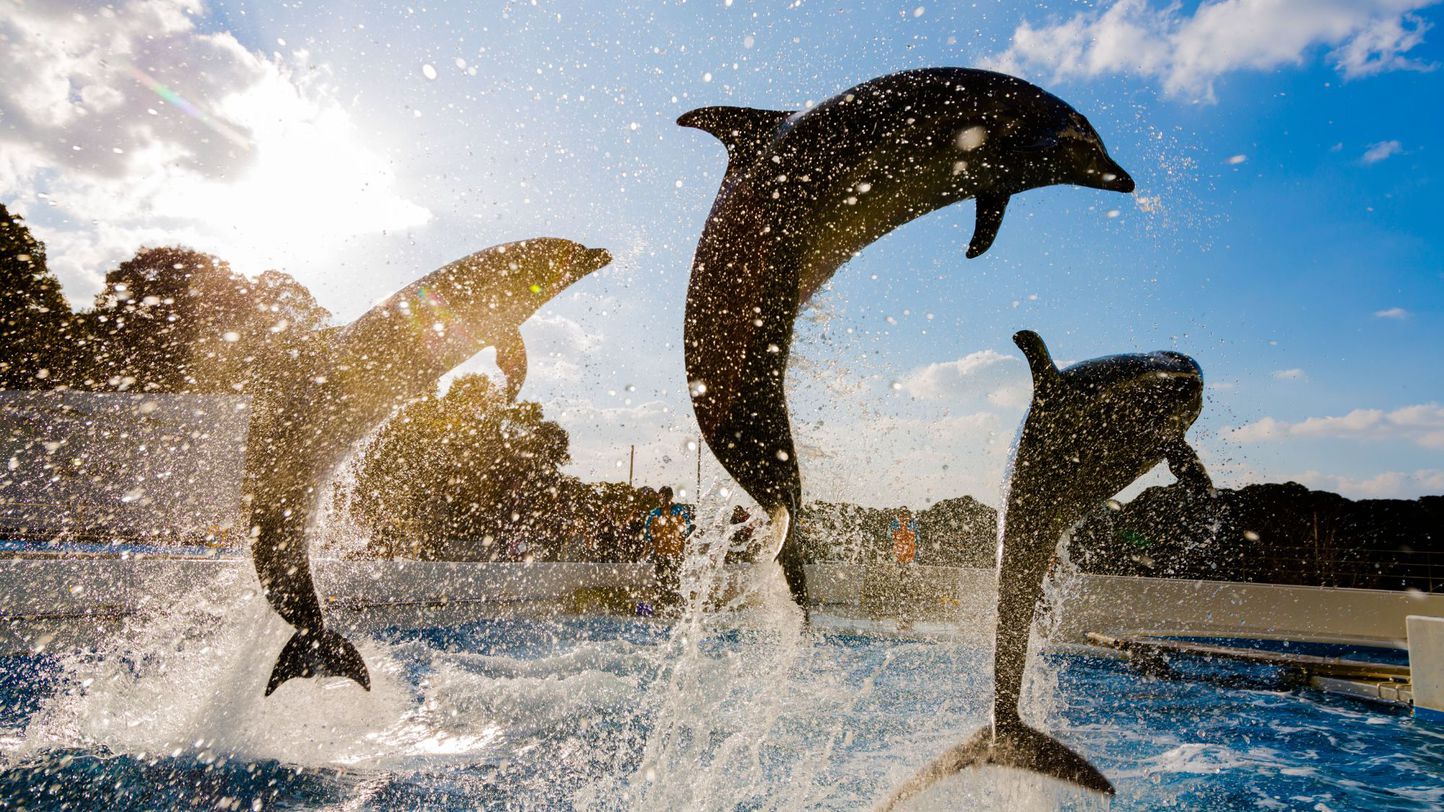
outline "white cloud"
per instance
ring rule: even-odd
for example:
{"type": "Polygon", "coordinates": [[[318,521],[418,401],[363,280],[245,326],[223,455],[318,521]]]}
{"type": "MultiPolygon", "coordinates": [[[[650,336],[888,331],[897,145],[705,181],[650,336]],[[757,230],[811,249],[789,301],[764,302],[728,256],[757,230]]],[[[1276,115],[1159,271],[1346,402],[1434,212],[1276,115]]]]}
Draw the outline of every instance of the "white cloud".
{"type": "Polygon", "coordinates": [[[1408,317],[1408,311],[1400,307],[1393,307],[1391,308],[1375,311],[1374,316],[1378,318],[1395,319],[1403,319],[1408,317]]]}
{"type": "Polygon", "coordinates": [[[1295,480],[1312,488],[1334,491],[1348,497],[1357,499],[1380,498],[1397,498],[1410,499],[1425,495],[1444,494],[1444,469],[1421,469],[1410,472],[1389,471],[1365,478],[1357,478],[1326,474],[1311,470],[1288,478],[1295,480]]]}
{"type": "Polygon", "coordinates": [[[1371,144],[1360,159],[1366,164],[1375,164],[1402,152],[1402,143],[1397,140],[1388,140],[1371,144]]]}
{"type": "Polygon", "coordinates": [[[1284,381],[1307,380],[1307,376],[1304,370],[1300,368],[1289,368],[1291,369],[1278,370],[1272,373],[1272,377],[1276,380],[1284,381]]]}
{"type": "Polygon", "coordinates": [[[1017,385],[1007,385],[996,388],[988,393],[987,400],[994,405],[1011,409],[1018,409],[1030,404],[1032,397],[1032,389],[1031,384],[1021,384],[1017,385]]]}
{"type": "Polygon", "coordinates": [[[218,254],[246,273],[276,266],[326,268],[326,259],[349,238],[426,223],[430,212],[397,194],[395,171],[386,158],[364,144],[322,66],[311,65],[305,52],[294,52],[291,62],[246,50],[230,33],[202,33],[197,26],[201,0],[134,0],[112,10],[87,3],[11,5],[0,22],[0,119],[0,195],[28,216],[38,235],[51,245],[51,263],[72,297],[82,299],[97,289],[105,266],[129,256],[140,244],[181,243],[218,254]]]}
{"type": "Polygon", "coordinates": [[[935,400],[955,398],[978,387],[972,380],[983,371],[1017,359],[990,349],[973,352],[954,361],[930,364],[907,373],[899,382],[903,390],[920,399],[935,400]]]}
{"type": "Polygon", "coordinates": [[[1199,5],[1190,15],[1181,3],[1170,2],[1158,7],[1145,0],[1115,0],[1101,9],[1079,12],[1070,17],[1037,26],[1025,21],[1015,30],[1009,47],[989,62],[998,69],[1014,73],[1042,72],[1057,80],[1119,73],[1158,79],[1167,94],[1212,101],[1216,78],[1236,70],[1265,70],[1304,63],[1317,49],[1330,48],[1327,58],[1346,79],[1393,70],[1427,70],[1434,66],[1406,56],[1420,43],[1431,25],[1410,12],[1434,4],[1438,0],[1216,0],[1199,5]]]}
{"type": "Polygon", "coordinates": [[[1238,443],[1253,443],[1302,438],[1403,439],[1425,448],[1444,449],[1444,407],[1436,402],[1406,406],[1387,412],[1380,409],[1355,409],[1342,416],[1313,417],[1292,423],[1266,417],[1241,427],[1225,429],[1224,434],[1238,443]]]}

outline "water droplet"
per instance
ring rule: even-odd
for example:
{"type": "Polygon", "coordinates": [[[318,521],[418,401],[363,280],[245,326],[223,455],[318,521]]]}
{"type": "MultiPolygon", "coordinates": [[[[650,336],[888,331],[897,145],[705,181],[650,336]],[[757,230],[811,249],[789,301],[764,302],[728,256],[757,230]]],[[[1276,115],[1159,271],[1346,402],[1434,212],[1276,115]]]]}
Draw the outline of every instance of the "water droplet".
{"type": "Polygon", "coordinates": [[[965,129],[958,134],[957,141],[957,146],[964,151],[973,151],[983,146],[987,139],[987,130],[981,126],[974,126],[965,129]]]}
{"type": "Polygon", "coordinates": [[[429,80],[435,80],[438,75],[436,70],[429,62],[422,65],[421,70],[425,78],[429,80]]]}

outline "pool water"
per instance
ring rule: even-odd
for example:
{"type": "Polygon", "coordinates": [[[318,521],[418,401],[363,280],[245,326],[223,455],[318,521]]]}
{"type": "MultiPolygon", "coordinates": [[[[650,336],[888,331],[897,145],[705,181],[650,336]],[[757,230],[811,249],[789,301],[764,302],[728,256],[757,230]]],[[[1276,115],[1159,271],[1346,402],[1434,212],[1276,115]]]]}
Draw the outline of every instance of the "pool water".
{"type": "MultiPolygon", "coordinates": [[[[679,809],[868,808],[941,750],[971,734],[985,720],[990,684],[988,650],[956,636],[919,637],[849,631],[823,617],[810,633],[786,610],[690,616],[676,622],[607,618],[489,620],[439,628],[389,629],[358,635],[374,679],[371,693],[342,680],[293,681],[265,700],[260,689],[286,631],[253,593],[197,604],[185,617],[160,619],[92,652],[0,657],[0,807],[37,809],[272,808],[399,809],[679,809]]],[[[1214,685],[1149,679],[1115,660],[1073,654],[1045,656],[1027,690],[1036,720],[1093,760],[1119,789],[1111,809],[1432,809],[1444,806],[1444,730],[1415,723],[1409,716],[1312,693],[1225,689],[1214,685]]],[[[1016,772],[973,770],[938,787],[920,802],[934,808],[1108,808],[1097,798],[1016,772]]]]}

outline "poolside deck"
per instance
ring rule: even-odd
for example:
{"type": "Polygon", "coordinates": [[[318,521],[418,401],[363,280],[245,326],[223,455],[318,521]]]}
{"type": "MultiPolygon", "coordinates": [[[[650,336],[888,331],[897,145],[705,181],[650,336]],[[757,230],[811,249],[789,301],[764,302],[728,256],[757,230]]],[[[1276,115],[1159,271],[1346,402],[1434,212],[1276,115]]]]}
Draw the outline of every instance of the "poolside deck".
{"type": "Polygon", "coordinates": [[[1143,635],[1112,635],[1090,632],[1086,636],[1091,644],[1123,652],[1129,661],[1147,673],[1170,677],[1174,672],[1169,662],[1175,658],[1199,658],[1206,661],[1229,661],[1276,667],[1284,671],[1286,684],[1309,687],[1325,692],[1354,698],[1412,707],[1413,697],[1410,666],[1322,656],[1215,645],[1143,635]]]}

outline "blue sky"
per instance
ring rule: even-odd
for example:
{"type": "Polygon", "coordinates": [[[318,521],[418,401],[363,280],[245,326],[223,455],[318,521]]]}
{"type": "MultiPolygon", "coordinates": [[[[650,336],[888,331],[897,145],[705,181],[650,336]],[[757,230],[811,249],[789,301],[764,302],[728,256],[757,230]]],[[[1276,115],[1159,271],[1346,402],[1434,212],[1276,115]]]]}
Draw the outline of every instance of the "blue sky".
{"type": "Polygon", "coordinates": [[[1199,358],[1211,387],[1193,437],[1222,484],[1292,479],[1358,497],[1444,493],[1444,378],[1436,355],[1444,342],[1444,254],[1436,119],[1444,96],[1441,6],[1422,0],[1223,0],[1207,3],[745,3],[512,3],[503,11],[452,5],[268,5],[170,0],[120,4],[114,13],[5,0],[0,6],[0,60],[11,76],[0,102],[0,194],[33,221],[73,299],[86,301],[103,273],[142,243],[181,241],[225,257],[246,273],[277,266],[300,277],[343,322],[412,278],[482,246],[544,234],[610,247],[619,261],[571,290],[525,327],[534,367],[525,392],[571,431],[577,474],[613,479],[633,442],[644,480],[691,487],[693,423],[678,349],[691,253],[726,163],[725,150],[707,135],[672,124],[680,112],[715,103],[795,110],[886,72],[929,65],[991,65],[1039,82],[1087,115],[1140,188],[1131,196],[1061,186],[1015,197],[997,242],[984,258],[964,260],[973,204],[960,204],[898,229],[842,269],[802,322],[789,379],[808,495],[914,506],[965,492],[997,504],[1004,462],[1028,397],[1025,370],[1008,337],[1020,327],[1039,330],[1060,360],[1173,347],[1199,358]],[[118,50],[140,71],[191,100],[222,128],[189,118],[116,67],[118,50]]]}

